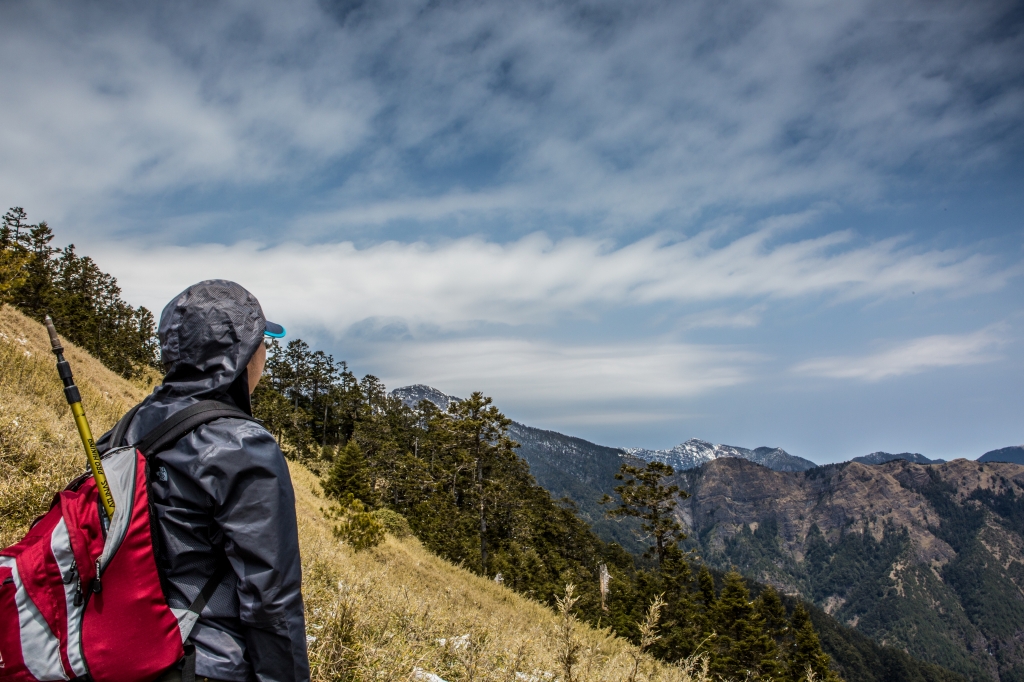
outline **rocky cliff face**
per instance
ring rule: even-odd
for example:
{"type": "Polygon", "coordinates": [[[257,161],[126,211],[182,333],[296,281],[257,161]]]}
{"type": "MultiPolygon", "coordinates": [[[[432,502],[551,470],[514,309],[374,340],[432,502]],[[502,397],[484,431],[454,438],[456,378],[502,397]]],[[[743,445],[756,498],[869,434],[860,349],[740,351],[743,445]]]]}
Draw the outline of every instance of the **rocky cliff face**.
{"type": "Polygon", "coordinates": [[[691,543],[710,563],[725,567],[734,565],[752,577],[812,600],[838,619],[883,642],[958,671],[973,679],[1024,680],[1024,465],[957,460],[942,464],[922,465],[899,459],[875,466],[852,462],[793,473],[774,471],[738,458],[720,458],[692,471],[679,473],[679,484],[692,495],[680,507],[680,517],[691,531],[691,543]]]}

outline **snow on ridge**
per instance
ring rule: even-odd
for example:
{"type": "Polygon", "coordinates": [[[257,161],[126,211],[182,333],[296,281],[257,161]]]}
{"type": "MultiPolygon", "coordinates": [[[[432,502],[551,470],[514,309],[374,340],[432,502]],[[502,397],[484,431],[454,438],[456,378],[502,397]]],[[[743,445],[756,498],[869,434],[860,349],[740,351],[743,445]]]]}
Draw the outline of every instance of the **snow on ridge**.
{"type": "Polygon", "coordinates": [[[623,448],[624,452],[631,456],[647,461],[659,461],[671,466],[677,471],[690,470],[720,457],[736,457],[745,459],[778,471],[801,471],[812,468],[816,465],[808,460],[791,455],[780,448],[761,447],[754,450],[721,444],[714,444],[700,439],[692,438],[668,450],[651,450],[643,448],[623,448]]]}

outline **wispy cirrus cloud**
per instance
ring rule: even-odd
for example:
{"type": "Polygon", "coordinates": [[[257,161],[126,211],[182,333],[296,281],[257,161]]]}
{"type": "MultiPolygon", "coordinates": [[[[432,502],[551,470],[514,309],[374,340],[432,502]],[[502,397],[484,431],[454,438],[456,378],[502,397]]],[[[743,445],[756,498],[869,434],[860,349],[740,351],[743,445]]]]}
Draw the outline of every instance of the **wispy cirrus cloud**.
{"type": "MultiPolygon", "coordinates": [[[[616,248],[602,240],[581,237],[553,241],[539,233],[505,244],[470,237],[437,244],[388,242],[359,249],[350,242],[308,245],[288,243],[266,248],[250,241],[236,244],[150,247],[123,243],[97,246],[102,262],[141,301],[157,309],[177,291],[200,279],[224,277],[250,284],[269,310],[285,311],[297,324],[324,326],[337,335],[366,318],[398,319],[413,329],[425,326],[453,330],[481,323],[510,325],[549,324],[566,315],[582,318],[625,307],[664,304],[702,304],[731,300],[788,299],[819,297],[874,299],[927,291],[957,295],[1000,288],[1016,271],[992,269],[987,258],[958,251],[914,251],[894,240],[858,245],[847,232],[776,243],[777,231],[767,228],[715,245],[716,232],[676,241],[658,235],[616,248]]],[[[749,326],[757,321],[749,314],[732,325],[749,326]]]]}
{"type": "Polygon", "coordinates": [[[1005,328],[1001,325],[994,325],[969,334],[957,335],[933,335],[902,342],[875,353],[861,356],[842,356],[815,358],[795,365],[791,370],[798,374],[837,379],[850,379],[871,382],[942,368],[977,365],[998,361],[1001,357],[998,350],[1008,342],[1005,328]]]}

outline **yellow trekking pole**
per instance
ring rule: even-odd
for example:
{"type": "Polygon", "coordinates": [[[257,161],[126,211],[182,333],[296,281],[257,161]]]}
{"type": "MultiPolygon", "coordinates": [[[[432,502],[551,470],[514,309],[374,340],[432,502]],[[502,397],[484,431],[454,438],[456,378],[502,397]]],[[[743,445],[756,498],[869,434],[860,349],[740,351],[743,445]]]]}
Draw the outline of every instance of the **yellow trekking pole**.
{"type": "Polygon", "coordinates": [[[75,384],[70,366],[63,356],[63,349],[51,318],[47,315],[44,321],[50,340],[53,352],[56,356],[58,373],[64,385],[64,393],[73,413],[79,433],[86,451],[88,463],[97,486],[101,502],[108,518],[113,519],[115,504],[109,484],[104,472],[100,456],[95,444],[82,404],[79,390],[75,384]]]}

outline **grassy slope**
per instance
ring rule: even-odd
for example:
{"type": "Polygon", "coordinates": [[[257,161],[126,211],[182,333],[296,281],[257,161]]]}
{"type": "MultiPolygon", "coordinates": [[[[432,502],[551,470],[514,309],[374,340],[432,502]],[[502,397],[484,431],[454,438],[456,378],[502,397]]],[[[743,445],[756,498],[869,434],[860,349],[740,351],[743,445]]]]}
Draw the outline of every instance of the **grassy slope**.
{"type": "MultiPolygon", "coordinates": [[[[426,679],[413,673],[416,668],[433,672],[448,680],[500,680],[534,682],[565,677],[559,661],[568,649],[578,648],[577,680],[628,680],[633,667],[635,648],[623,640],[579,624],[570,625],[568,648],[559,617],[541,605],[430,554],[413,539],[390,538],[377,549],[356,554],[336,541],[320,510],[323,505],[316,477],[302,466],[291,463],[300,533],[311,662],[314,680],[357,679],[391,680],[426,679]]],[[[13,543],[23,534],[32,518],[46,510],[53,493],[84,469],[84,453],[60,387],[43,327],[7,306],[0,308],[0,547],[13,543]]],[[[91,424],[97,436],[110,427],[120,415],[148,393],[153,380],[131,383],[106,369],[86,353],[69,345],[66,356],[72,365],[91,424]]],[[[703,678],[642,656],[636,680],[686,680],[703,678]]]]}

